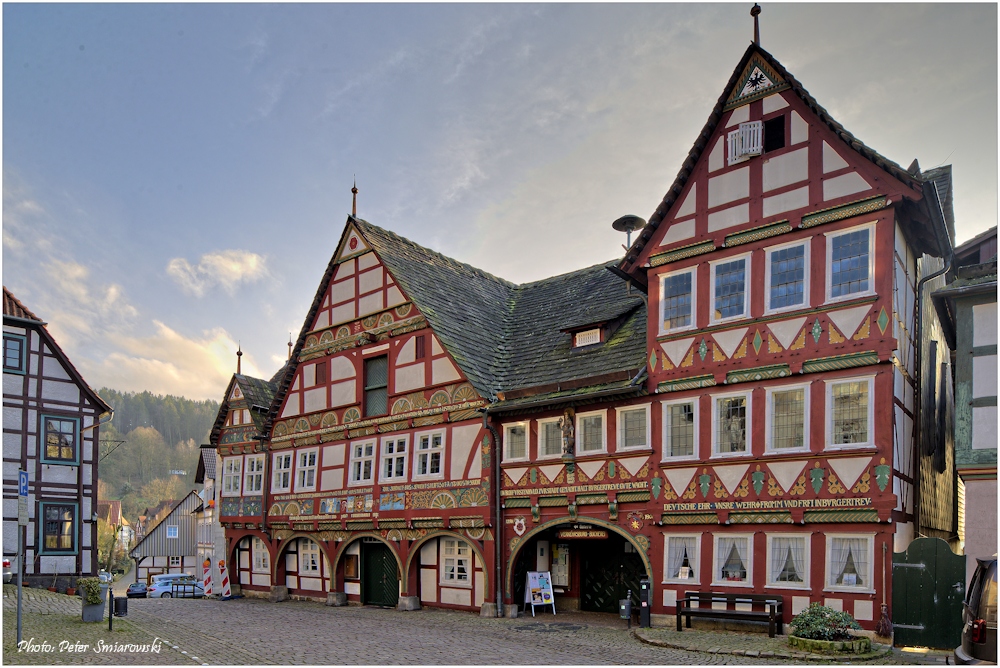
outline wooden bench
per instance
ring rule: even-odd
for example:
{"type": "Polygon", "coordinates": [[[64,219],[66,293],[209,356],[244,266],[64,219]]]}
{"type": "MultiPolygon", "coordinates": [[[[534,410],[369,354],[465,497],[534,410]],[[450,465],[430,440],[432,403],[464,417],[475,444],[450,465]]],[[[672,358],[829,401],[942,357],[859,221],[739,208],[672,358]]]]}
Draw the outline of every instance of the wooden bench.
{"type": "Polygon", "coordinates": [[[683,598],[677,601],[676,611],[678,632],[682,631],[681,618],[686,616],[686,627],[691,629],[691,617],[704,617],[746,621],[769,622],[769,637],[775,637],[775,632],[782,633],[783,597],[779,595],[761,594],[735,594],[708,592],[695,592],[687,591],[683,598]],[[748,605],[750,609],[736,609],[737,604],[748,605]],[[718,604],[725,604],[725,608],[718,607],[718,604]],[[698,607],[691,607],[694,602],[698,607]]]}

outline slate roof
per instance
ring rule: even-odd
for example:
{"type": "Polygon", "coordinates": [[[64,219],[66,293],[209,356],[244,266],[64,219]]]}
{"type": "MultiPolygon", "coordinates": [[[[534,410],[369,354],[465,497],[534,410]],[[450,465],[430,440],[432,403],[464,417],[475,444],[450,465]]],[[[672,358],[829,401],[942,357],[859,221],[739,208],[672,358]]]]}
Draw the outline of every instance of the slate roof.
{"type": "MultiPolygon", "coordinates": [[[[232,393],[234,385],[238,385],[248,406],[252,422],[262,434],[267,427],[267,423],[272,410],[278,410],[272,406],[277,394],[278,386],[274,379],[280,377],[289,365],[286,363],[275,375],[272,380],[268,381],[241,374],[234,374],[225,393],[225,399],[221,404],[210,434],[210,439],[213,444],[217,443],[219,434],[225,423],[229,410],[229,398],[232,393]]],[[[210,478],[214,479],[214,474],[210,478]]]]}
{"type": "MultiPolygon", "coordinates": [[[[619,269],[630,274],[644,285],[645,281],[644,270],[633,265],[682,191],[699,159],[708,147],[708,142],[724,114],[723,109],[745,66],[755,54],[759,54],[820,119],[823,123],[851,148],[907,186],[919,192],[922,188],[923,179],[912,174],[893,161],[883,156],[863,143],[836,121],[774,57],[758,45],[751,43],[734,71],[682,165],[675,180],[645,226],[639,233],[619,265],[619,269]]],[[[917,235],[915,242],[921,244],[922,250],[936,249],[936,241],[932,235],[917,235]]]]}
{"type": "Polygon", "coordinates": [[[948,227],[952,235],[954,235],[955,225],[953,202],[952,165],[945,165],[940,167],[927,170],[922,172],[921,176],[924,181],[932,182],[936,189],[948,227]]]}
{"type": "Polygon", "coordinates": [[[200,449],[199,462],[196,471],[195,482],[203,485],[206,479],[216,480],[216,459],[214,446],[208,445],[202,445],[200,449]]]}
{"type": "Polygon", "coordinates": [[[44,324],[42,320],[28,309],[4,286],[3,289],[3,315],[36,321],[40,323],[44,324]]]}

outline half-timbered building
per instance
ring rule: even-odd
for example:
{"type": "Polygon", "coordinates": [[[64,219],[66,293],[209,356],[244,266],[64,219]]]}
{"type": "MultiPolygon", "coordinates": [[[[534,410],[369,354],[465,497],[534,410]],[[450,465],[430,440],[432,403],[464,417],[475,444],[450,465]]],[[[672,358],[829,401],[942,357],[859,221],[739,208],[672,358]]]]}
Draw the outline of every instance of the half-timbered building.
{"type": "Polygon", "coordinates": [[[26,581],[36,586],[66,586],[79,577],[97,573],[97,492],[99,425],[111,419],[112,408],[87,384],[38,316],[31,312],[5,287],[3,298],[3,549],[5,557],[13,557],[17,550],[19,531],[24,542],[23,574],[26,581]],[[18,527],[18,469],[28,472],[28,525],[18,527]]]}
{"type": "Polygon", "coordinates": [[[202,505],[202,500],[196,491],[192,490],[182,499],[174,503],[158,523],[148,528],[144,536],[128,554],[135,562],[135,575],[136,581],[149,583],[154,575],[169,573],[185,573],[201,578],[202,567],[199,559],[196,528],[197,524],[196,511],[202,505]]]}

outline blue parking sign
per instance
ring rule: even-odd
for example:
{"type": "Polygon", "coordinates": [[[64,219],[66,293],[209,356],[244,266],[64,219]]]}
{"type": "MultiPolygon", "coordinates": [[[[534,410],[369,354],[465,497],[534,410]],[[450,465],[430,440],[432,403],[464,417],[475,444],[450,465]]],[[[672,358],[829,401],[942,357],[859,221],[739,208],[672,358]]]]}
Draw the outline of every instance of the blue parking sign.
{"type": "Polygon", "coordinates": [[[27,497],[28,495],[29,484],[28,477],[28,472],[21,470],[20,469],[18,473],[19,477],[18,481],[19,488],[18,495],[22,497],[27,497]]]}

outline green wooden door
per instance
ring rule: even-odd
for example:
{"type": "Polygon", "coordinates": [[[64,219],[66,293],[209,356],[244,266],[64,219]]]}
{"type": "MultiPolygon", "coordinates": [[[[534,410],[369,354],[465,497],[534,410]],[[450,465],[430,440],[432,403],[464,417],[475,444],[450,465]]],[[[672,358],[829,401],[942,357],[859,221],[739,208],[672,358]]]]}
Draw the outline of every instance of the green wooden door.
{"type": "Polygon", "coordinates": [[[389,548],[385,545],[380,543],[362,543],[362,603],[369,605],[395,607],[398,601],[399,583],[397,564],[389,548]]]}
{"type": "Polygon", "coordinates": [[[893,578],[892,617],[895,646],[917,646],[941,649],[952,649],[961,644],[962,612],[965,593],[966,557],[954,554],[945,541],[937,538],[920,538],[912,541],[907,551],[893,555],[893,578]]]}
{"type": "Polygon", "coordinates": [[[581,595],[581,608],[585,610],[614,613],[619,612],[618,601],[626,597],[628,590],[632,591],[633,606],[638,606],[639,580],[646,573],[640,555],[635,552],[624,552],[625,542],[622,538],[612,537],[602,542],[592,541],[581,547],[582,554],[581,595]]]}

